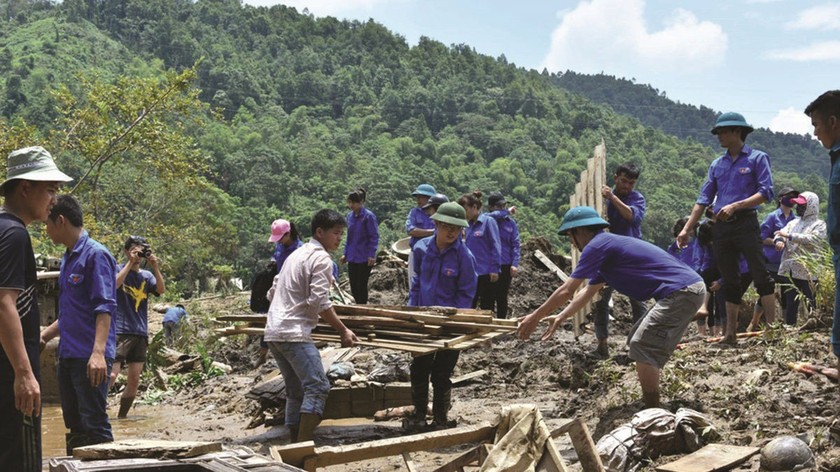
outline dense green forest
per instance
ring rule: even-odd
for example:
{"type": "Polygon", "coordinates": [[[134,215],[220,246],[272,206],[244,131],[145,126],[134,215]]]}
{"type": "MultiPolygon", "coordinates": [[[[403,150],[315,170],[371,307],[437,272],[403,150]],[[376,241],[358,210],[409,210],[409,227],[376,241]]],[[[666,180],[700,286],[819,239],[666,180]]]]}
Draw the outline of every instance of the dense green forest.
{"type": "MultiPolygon", "coordinates": [[[[580,94],[598,103],[606,104],[619,113],[634,117],[644,124],[685,139],[693,139],[698,142],[716,148],[718,141],[709,131],[719,112],[704,106],[697,107],[672,101],[664,91],[660,91],[649,85],[638,84],[630,80],[602,74],[582,74],[569,71],[551,76],[554,82],[561,87],[580,94]]],[[[827,179],[830,167],[825,151],[817,141],[808,136],[775,132],[759,127],[748,139],[749,144],[770,153],[774,170],[797,173],[815,173],[827,179]]]]}
{"type": "MultiPolygon", "coordinates": [[[[379,217],[383,245],[404,236],[404,220],[413,203],[409,193],[420,183],[430,183],[452,198],[474,189],[503,191],[518,208],[517,219],[525,236],[542,236],[564,246],[555,232],[586,159],[600,141],[606,142],[608,167],[632,160],[644,169],[637,188],[647,196],[649,209],[643,228],[646,239],[666,246],[674,220],[689,211],[716,149],[706,140],[676,134],[613,104],[609,106],[549,74],[520,68],[502,58],[488,57],[463,44],[449,46],[425,37],[415,47],[374,21],[364,22],[319,18],[282,6],[267,8],[241,5],[237,0],[66,0],[59,4],[48,1],[0,0],[0,131],[3,154],[18,146],[43,143],[76,179],[74,192],[84,201],[92,233],[116,253],[127,234],[147,234],[166,260],[165,268],[183,289],[206,274],[235,274],[248,280],[259,260],[269,258],[268,229],[273,218],[287,217],[308,233],[308,217],[320,207],[343,209],[347,192],[360,185],[369,189],[368,207],[379,217]]],[[[778,182],[820,186],[817,174],[795,175],[800,166],[775,174],[778,182]]],[[[621,81],[602,81],[617,94],[624,93],[621,81]]],[[[39,250],[59,253],[40,237],[39,250]]],[[[808,142],[795,152],[811,153],[808,142]]],[[[704,128],[715,120],[710,109],[704,128]]]]}

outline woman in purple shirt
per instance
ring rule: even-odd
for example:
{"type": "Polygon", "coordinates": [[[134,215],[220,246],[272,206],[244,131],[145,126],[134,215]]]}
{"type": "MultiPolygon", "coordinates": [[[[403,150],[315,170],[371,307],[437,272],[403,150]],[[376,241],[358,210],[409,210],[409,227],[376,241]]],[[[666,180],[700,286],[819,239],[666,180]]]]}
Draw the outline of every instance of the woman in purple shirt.
{"type": "Polygon", "coordinates": [[[366,200],[366,189],[360,187],[348,193],[347,206],[350,211],[346,216],[347,224],[347,234],[344,252],[339,261],[348,264],[348,274],[352,296],[357,304],[367,304],[368,298],[368,283],[372,267],[376,261],[376,253],[379,241],[378,224],[376,217],[372,212],[364,207],[366,200]]]}

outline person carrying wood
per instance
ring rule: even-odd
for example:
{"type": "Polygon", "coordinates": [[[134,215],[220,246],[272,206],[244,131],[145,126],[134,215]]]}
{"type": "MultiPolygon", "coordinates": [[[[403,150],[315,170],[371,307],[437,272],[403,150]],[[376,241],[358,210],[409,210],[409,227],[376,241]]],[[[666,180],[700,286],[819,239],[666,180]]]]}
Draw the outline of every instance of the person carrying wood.
{"type": "Polygon", "coordinates": [[[338,250],[347,222],[337,211],[324,209],[315,214],[311,223],[312,239],[289,256],[280,272],[275,278],[268,296],[271,301],[268,312],[265,333],[265,340],[284,378],[286,390],[285,422],[290,432],[291,442],[312,440],[314,430],[321,421],[330,387],[319,353],[310,335],[321,318],[329,324],[339,333],[343,347],[352,347],[358,340],[357,336],[341,322],[334,311],[330,297],[330,288],[334,281],[332,260],[329,254],[338,250]]]}
{"type": "Polygon", "coordinates": [[[591,207],[582,206],[568,210],[557,233],[568,236],[581,253],[578,265],[566,282],[561,286],[535,311],[521,319],[516,336],[526,341],[535,330],[541,320],[570,300],[569,304],[554,319],[541,338],[547,341],[562,322],[577,313],[606,283],[631,298],[644,300],[653,298],[656,302],[646,315],[637,321],[628,335],[629,357],[635,361],[644,403],[647,408],[658,407],[660,403],[659,383],[660,371],[670,358],[678,342],[704,300],[706,289],[702,279],[695,271],[652,244],[636,238],[612,234],[602,230],[610,225],[591,207]],[[587,278],[590,282],[586,288],[575,295],[587,278]]]}
{"type": "MultiPolygon", "coordinates": [[[[415,262],[415,273],[409,296],[408,306],[444,306],[458,308],[471,308],[477,285],[475,258],[461,238],[462,231],[469,226],[464,208],[456,202],[442,203],[432,218],[435,224],[434,234],[417,242],[412,250],[415,262]]],[[[451,407],[452,374],[459,357],[459,350],[441,350],[434,353],[413,357],[410,369],[412,402],[415,408],[414,414],[404,420],[403,427],[408,431],[418,431],[426,428],[426,418],[430,380],[434,390],[433,405],[433,428],[452,428],[455,423],[448,420],[448,412],[451,407]]]]}

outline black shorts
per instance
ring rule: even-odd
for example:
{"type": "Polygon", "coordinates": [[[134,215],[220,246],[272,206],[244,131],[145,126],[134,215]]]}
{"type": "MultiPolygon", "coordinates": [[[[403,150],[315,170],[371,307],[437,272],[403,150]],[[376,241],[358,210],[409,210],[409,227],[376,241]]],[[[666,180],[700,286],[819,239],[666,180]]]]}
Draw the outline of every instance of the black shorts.
{"type": "Polygon", "coordinates": [[[145,363],[147,356],[148,340],[147,336],[139,335],[118,335],[117,341],[115,362],[140,363],[145,363]]]}

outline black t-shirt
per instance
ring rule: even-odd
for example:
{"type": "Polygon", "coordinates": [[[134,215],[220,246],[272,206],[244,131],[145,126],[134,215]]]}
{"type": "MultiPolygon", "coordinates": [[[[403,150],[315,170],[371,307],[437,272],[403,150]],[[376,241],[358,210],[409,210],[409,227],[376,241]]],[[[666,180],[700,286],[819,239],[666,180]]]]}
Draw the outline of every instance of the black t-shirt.
{"type": "MultiPolygon", "coordinates": [[[[37,300],[37,276],[35,259],[30,236],[22,221],[14,215],[0,209],[0,288],[20,290],[17,300],[17,310],[20,317],[25,345],[32,368],[38,378],[39,371],[40,315],[37,300]]],[[[13,372],[12,367],[3,349],[0,349],[0,371],[13,372]]]]}

